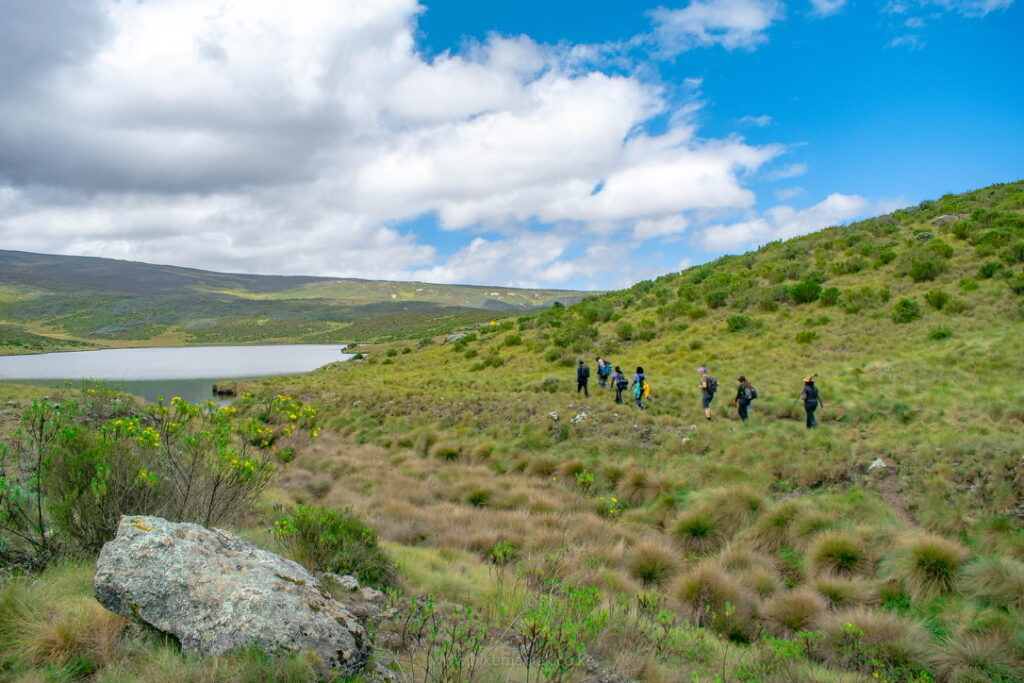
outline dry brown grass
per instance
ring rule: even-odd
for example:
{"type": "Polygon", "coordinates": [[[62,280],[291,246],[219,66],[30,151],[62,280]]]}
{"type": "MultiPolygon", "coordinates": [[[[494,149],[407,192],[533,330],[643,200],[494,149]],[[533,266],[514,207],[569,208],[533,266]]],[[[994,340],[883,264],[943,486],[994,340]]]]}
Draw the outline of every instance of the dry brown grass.
{"type": "Polygon", "coordinates": [[[935,535],[925,535],[907,540],[898,551],[893,568],[893,574],[901,579],[908,593],[916,600],[924,600],[954,592],[958,588],[962,566],[969,556],[969,552],[958,544],[935,535]]]}
{"type": "Polygon", "coordinates": [[[811,543],[807,551],[808,568],[812,574],[845,577],[860,575],[870,575],[873,570],[873,561],[863,540],[849,532],[841,531],[829,531],[821,534],[811,543]]]}
{"type": "Polygon", "coordinates": [[[670,581],[679,570],[681,563],[678,557],[678,552],[660,539],[648,538],[640,542],[630,550],[626,560],[628,569],[631,575],[646,586],[653,585],[660,586],[670,581]]]}
{"type": "Polygon", "coordinates": [[[756,635],[758,602],[755,596],[745,589],[737,579],[731,576],[716,561],[707,561],[680,575],[671,585],[670,594],[679,604],[684,615],[697,626],[706,626],[731,639],[748,641],[756,635]]]}
{"type": "Polygon", "coordinates": [[[930,639],[925,630],[917,623],[891,613],[859,608],[821,617],[818,624],[821,634],[820,651],[827,663],[845,668],[852,668],[868,673],[882,667],[892,670],[905,671],[930,659],[930,639]]]}

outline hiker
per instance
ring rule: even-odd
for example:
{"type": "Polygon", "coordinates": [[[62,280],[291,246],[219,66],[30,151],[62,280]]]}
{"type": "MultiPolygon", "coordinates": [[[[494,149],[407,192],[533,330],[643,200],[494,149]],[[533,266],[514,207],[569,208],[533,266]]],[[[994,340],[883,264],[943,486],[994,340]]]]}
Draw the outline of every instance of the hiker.
{"type": "Polygon", "coordinates": [[[615,366],[613,374],[611,376],[612,385],[616,391],[615,403],[622,404],[622,391],[629,389],[629,381],[628,379],[619,366],[615,366]]]}
{"type": "Polygon", "coordinates": [[[612,366],[604,359],[598,356],[596,360],[597,366],[597,372],[600,388],[607,388],[609,377],[612,371],[612,366]]]}
{"type": "Polygon", "coordinates": [[[704,409],[706,420],[710,421],[713,419],[712,414],[711,405],[718,387],[718,382],[716,378],[708,373],[707,367],[703,366],[697,369],[701,377],[699,387],[702,393],[702,405],[704,409]]]}
{"type": "Polygon", "coordinates": [[[643,399],[645,394],[645,383],[648,386],[647,392],[649,396],[649,384],[647,384],[646,377],[642,366],[637,366],[633,380],[632,389],[636,403],[641,410],[646,409],[643,399]]]}
{"type": "Polygon", "coordinates": [[[730,404],[737,406],[740,419],[745,422],[748,418],[748,410],[752,400],[756,399],[758,395],[756,390],[745,376],[741,375],[738,379],[739,384],[736,397],[730,404]]]}
{"type": "Polygon", "coordinates": [[[806,425],[807,429],[817,428],[818,424],[815,418],[815,412],[819,406],[823,408],[824,404],[821,399],[819,390],[815,385],[815,376],[809,375],[804,378],[804,386],[799,398],[803,401],[806,414],[806,425]]]}
{"type": "Polygon", "coordinates": [[[581,358],[578,362],[577,373],[577,394],[582,390],[585,397],[589,397],[588,386],[588,382],[590,374],[590,369],[581,358]]]}

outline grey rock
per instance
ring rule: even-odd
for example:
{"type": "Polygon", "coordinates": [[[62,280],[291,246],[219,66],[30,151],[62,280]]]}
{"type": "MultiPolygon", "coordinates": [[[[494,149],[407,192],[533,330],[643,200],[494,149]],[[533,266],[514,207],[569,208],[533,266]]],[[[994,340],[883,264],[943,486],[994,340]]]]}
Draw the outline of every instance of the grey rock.
{"type": "Polygon", "coordinates": [[[966,218],[966,214],[949,214],[945,215],[939,216],[932,220],[932,224],[937,226],[958,221],[966,218]]]}
{"type": "Polygon", "coordinates": [[[93,584],[97,601],[113,612],[138,620],[177,638],[185,655],[214,655],[253,645],[270,652],[313,652],[322,663],[321,676],[352,675],[364,667],[372,649],[367,633],[354,615],[323,591],[317,579],[297,563],[251,545],[233,534],[188,523],[173,523],[158,517],[126,516],[120,519],[116,538],[102,547],[93,584]]]}
{"type": "Polygon", "coordinates": [[[914,236],[914,240],[919,241],[926,241],[931,239],[935,236],[930,232],[925,231],[919,233],[914,236]]]}

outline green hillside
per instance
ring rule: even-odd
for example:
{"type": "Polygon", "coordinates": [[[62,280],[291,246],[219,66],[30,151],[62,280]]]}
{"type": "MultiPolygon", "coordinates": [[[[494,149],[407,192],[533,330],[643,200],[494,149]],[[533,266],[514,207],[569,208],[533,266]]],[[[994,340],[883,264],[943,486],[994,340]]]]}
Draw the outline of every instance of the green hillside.
{"type": "MultiPolygon", "coordinates": [[[[320,437],[298,448],[263,504],[238,524],[257,542],[303,557],[268,533],[274,519],[292,504],[349,510],[375,529],[398,571],[394,611],[374,623],[380,660],[405,680],[424,680],[427,671],[448,671],[450,680],[581,681],[1024,681],[1024,180],[936,200],[844,227],[835,227],[581,301],[475,329],[454,343],[392,343],[366,360],[337,363],[309,375],[261,381],[248,388],[260,397],[292,396],[318,409],[320,437]],[[645,411],[590,382],[590,398],[575,394],[575,366],[601,354],[630,374],[642,364],[654,389],[645,411]],[[805,430],[799,394],[805,374],[816,374],[825,405],[818,430],[805,430]],[[722,382],[711,423],[704,420],[697,385],[702,364],[722,382]],[[760,394],[745,424],[727,404],[742,373],[760,394]],[[445,615],[449,626],[410,635],[431,614],[445,615]]],[[[0,593],[0,618],[17,613],[75,633],[72,614],[50,606],[88,599],[88,561],[57,563],[39,580],[0,593]],[[3,610],[29,584],[41,607],[3,610]]],[[[89,660],[118,680],[188,677],[199,665],[153,645],[109,646],[89,660]]],[[[9,638],[8,670],[29,677],[86,650],[69,646],[62,660],[31,654],[35,631],[9,638]]],[[[285,664],[260,664],[251,654],[201,664],[241,676],[284,676],[285,664]]],[[[301,665],[291,661],[291,679],[303,681],[301,665]]]]}
{"type": "Polygon", "coordinates": [[[326,278],[229,274],[108,259],[33,254],[0,250],[0,323],[7,325],[0,339],[0,353],[60,350],[97,345],[192,344],[255,342],[330,342],[425,336],[443,327],[481,322],[557,302],[571,303],[585,296],[578,292],[326,278]],[[33,343],[16,342],[22,338],[33,338],[33,343]]]}

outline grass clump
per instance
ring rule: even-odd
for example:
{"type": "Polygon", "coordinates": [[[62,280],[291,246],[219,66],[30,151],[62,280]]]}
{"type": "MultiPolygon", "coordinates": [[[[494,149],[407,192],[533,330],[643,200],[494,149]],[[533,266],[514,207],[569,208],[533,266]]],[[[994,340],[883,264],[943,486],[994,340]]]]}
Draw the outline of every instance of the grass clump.
{"type": "Polygon", "coordinates": [[[812,573],[846,577],[864,573],[870,570],[871,563],[865,543],[860,539],[845,531],[830,531],[821,534],[810,546],[807,552],[808,565],[812,573]]]}
{"type": "Polygon", "coordinates": [[[1024,665],[1019,658],[1013,656],[1012,651],[1002,639],[996,636],[981,634],[968,634],[948,639],[944,642],[935,657],[937,672],[941,680],[959,683],[1007,683],[1024,680],[1024,665]]]}
{"type": "Polygon", "coordinates": [[[877,674],[891,680],[928,680],[929,671],[921,664],[930,658],[929,636],[919,624],[894,614],[860,608],[842,612],[823,618],[819,623],[821,635],[819,655],[829,664],[871,675],[877,674]]]}
{"type": "Polygon", "coordinates": [[[965,569],[965,587],[972,595],[993,605],[1006,609],[1024,611],[1024,562],[1002,557],[995,556],[983,558],[965,569]]]}
{"type": "Polygon", "coordinates": [[[756,599],[744,590],[740,582],[723,570],[719,564],[712,562],[705,562],[679,576],[671,588],[671,594],[677,600],[686,616],[697,626],[707,627],[732,640],[748,643],[755,636],[757,628],[756,599]]]}
{"type": "Polygon", "coordinates": [[[676,551],[662,542],[654,539],[647,539],[640,542],[632,549],[627,558],[627,567],[631,576],[640,581],[646,586],[660,586],[671,580],[679,570],[680,566],[676,551]]]}
{"type": "Polygon", "coordinates": [[[761,611],[764,620],[770,631],[781,637],[790,636],[798,631],[811,630],[812,626],[828,609],[828,604],[822,595],[809,588],[801,588],[776,595],[767,601],[763,606],[761,611]]]}
{"type": "Polygon", "coordinates": [[[908,541],[899,553],[894,565],[894,574],[902,580],[912,598],[916,600],[926,600],[937,596],[950,594],[956,589],[959,581],[962,565],[969,555],[963,547],[953,542],[937,536],[929,535],[908,541]]]}
{"type": "Polygon", "coordinates": [[[671,526],[671,533],[674,540],[684,552],[695,554],[709,554],[719,549],[723,543],[724,537],[721,525],[711,510],[704,506],[696,506],[682,513],[671,526]]]}

